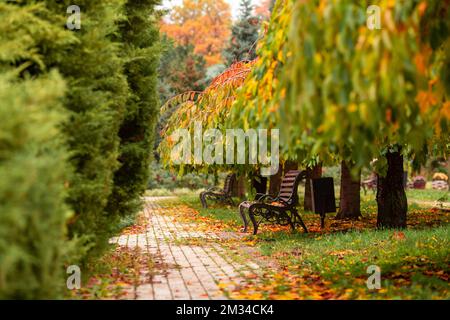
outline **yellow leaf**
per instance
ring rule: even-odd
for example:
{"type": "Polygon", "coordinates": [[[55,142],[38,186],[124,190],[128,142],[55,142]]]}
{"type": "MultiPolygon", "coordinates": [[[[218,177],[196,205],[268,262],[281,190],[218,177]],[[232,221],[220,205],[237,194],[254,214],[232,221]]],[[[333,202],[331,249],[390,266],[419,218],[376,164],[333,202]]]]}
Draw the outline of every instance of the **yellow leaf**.
{"type": "Polygon", "coordinates": [[[355,103],[351,103],[348,108],[349,113],[350,112],[354,112],[357,111],[358,108],[356,104],[355,103]]]}

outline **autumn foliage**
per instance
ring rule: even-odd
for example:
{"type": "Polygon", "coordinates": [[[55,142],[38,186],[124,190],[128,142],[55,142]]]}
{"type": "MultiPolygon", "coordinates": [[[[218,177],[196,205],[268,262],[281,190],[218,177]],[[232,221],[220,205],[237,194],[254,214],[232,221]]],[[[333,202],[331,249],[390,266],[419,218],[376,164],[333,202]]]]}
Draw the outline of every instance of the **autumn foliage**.
{"type": "Polygon", "coordinates": [[[175,130],[181,128],[192,129],[195,122],[200,121],[204,127],[212,128],[224,122],[228,118],[231,107],[236,97],[237,90],[241,87],[255,64],[257,60],[237,62],[213,79],[209,85],[204,91],[188,91],[178,95],[170,99],[162,106],[161,111],[163,115],[169,112],[173,112],[166,125],[160,133],[163,139],[158,149],[161,155],[163,162],[167,165],[172,165],[170,154],[175,141],[172,140],[171,133],[175,130]]]}
{"type": "Polygon", "coordinates": [[[208,66],[216,64],[221,62],[221,54],[230,35],[231,17],[230,6],[223,0],[183,0],[182,6],[175,6],[168,17],[161,22],[161,31],[181,45],[194,45],[194,53],[203,55],[208,66]]]}

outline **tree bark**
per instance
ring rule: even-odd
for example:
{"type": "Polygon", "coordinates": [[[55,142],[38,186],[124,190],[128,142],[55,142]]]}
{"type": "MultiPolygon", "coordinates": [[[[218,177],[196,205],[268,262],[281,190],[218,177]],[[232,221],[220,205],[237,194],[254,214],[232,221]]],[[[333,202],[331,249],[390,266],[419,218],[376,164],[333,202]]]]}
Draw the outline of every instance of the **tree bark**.
{"type": "Polygon", "coordinates": [[[278,172],[270,177],[269,190],[269,194],[273,196],[274,196],[278,195],[282,177],[285,174],[290,170],[294,170],[298,169],[298,163],[293,161],[286,161],[283,167],[280,163],[278,172]]]}
{"type": "Polygon", "coordinates": [[[245,186],[245,175],[239,175],[236,181],[237,188],[236,189],[236,196],[240,198],[241,199],[245,198],[246,189],[245,186]]]}
{"type": "Polygon", "coordinates": [[[282,173],[282,166],[280,163],[278,172],[274,175],[270,176],[269,189],[269,194],[273,196],[274,196],[278,195],[279,189],[281,183],[282,173]]]}
{"type": "Polygon", "coordinates": [[[352,178],[351,171],[348,165],[345,161],[341,161],[341,173],[340,196],[340,207],[336,216],[336,219],[357,219],[362,216],[360,208],[360,191],[361,175],[361,171],[358,172],[357,178],[352,178]]]}
{"type": "Polygon", "coordinates": [[[283,175],[287,173],[288,171],[293,170],[297,170],[298,168],[298,163],[293,161],[286,161],[284,165],[283,171],[283,175]]]}
{"type": "Polygon", "coordinates": [[[258,193],[265,194],[267,191],[267,178],[260,175],[256,173],[253,173],[251,178],[252,186],[256,191],[256,193],[258,193]]]}
{"type": "Polygon", "coordinates": [[[403,182],[403,157],[399,151],[395,152],[389,152],[386,156],[388,164],[388,170],[385,177],[378,175],[377,192],[376,198],[378,207],[377,226],[379,228],[406,228],[407,208],[407,200],[403,182]]]}
{"type": "Polygon", "coordinates": [[[312,203],[311,183],[311,179],[318,178],[322,177],[322,164],[320,163],[311,168],[307,168],[306,171],[305,191],[304,200],[304,210],[307,211],[312,211],[313,209],[312,203]]]}

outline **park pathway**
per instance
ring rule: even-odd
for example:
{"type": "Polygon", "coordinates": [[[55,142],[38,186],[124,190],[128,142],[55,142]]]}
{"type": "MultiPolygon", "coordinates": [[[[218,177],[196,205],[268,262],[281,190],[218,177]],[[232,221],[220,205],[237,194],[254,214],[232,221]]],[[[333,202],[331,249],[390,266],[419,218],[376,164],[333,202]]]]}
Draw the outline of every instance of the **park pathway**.
{"type": "Polygon", "coordinates": [[[128,249],[138,249],[147,259],[146,267],[140,270],[140,279],[136,284],[125,288],[124,299],[161,299],[165,300],[178,299],[228,299],[223,290],[231,289],[246,282],[246,277],[257,272],[260,266],[254,262],[246,260],[240,261],[231,257],[229,250],[220,243],[241,236],[236,233],[227,233],[226,236],[220,233],[206,230],[199,230],[194,222],[177,221],[176,211],[169,215],[166,210],[176,210],[176,208],[164,207],[160,197],[147,197],[143,214],[145,228],[137,234],[127,234],[111,239],[111,242],[128,249]]]}

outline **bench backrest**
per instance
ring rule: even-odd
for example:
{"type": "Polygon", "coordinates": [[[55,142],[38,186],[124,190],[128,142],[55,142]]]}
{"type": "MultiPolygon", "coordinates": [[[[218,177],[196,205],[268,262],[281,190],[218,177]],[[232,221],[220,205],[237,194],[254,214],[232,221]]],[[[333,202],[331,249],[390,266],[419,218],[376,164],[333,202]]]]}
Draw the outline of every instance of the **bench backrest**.
{"type": "Polygon", "coordinates": [[[236,175],[234,174],[228,174],[225,179],[224,186],[224,188],[223,189],[225,194],[230,194],[232,193],[232,189],[236,178],[236,175]]]}
{"type": "Polygon", "coordinates": [[[277,198],[290,205],[296,206],[298,203],[298,185],[302,179],[306,178],[306,171],[294,170],[290,170],[283,176],[282,180],[279,193],[277,198]]]}

